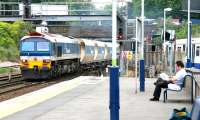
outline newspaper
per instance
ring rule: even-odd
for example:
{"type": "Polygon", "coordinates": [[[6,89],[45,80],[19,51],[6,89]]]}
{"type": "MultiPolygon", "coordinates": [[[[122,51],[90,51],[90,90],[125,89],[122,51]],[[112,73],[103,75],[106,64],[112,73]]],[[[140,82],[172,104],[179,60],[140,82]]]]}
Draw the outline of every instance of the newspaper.
{"type": "Polygon", "coordinates": [[[169,76],[165,73],[161,73],[159,76],[159,78],[163,79],[164,80],[169,80],[169,76]]]}

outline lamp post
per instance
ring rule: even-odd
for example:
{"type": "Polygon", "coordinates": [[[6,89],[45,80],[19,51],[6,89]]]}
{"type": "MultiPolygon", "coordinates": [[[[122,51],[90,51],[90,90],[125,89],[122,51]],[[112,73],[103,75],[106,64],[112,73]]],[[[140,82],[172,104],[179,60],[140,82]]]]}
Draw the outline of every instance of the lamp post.
{"type": "Polygon", "coordinates": [[[163,56],[164,54],[164,68],[166,68],[167,64],[166,59],[167,61],[166,56],[166,50],[165,46],[166,38],[165,40],[166,35],[165,37],[166,27],[166,13],[167,11],[171,11],[173,9],[171,8],[165,8],[164,11],[164,24],[163,33],[164,41],[163,46],[164,52],[163,56]]]}
{"type": "Polygon", "coordinates": [[[141,41],[140,52],[141,50],[140,55],[140,91],[143,92],[145,91],[145,74],[144,70],[145,72],[144,57],[144,0],[142,0],[141,3],[141,41]]]}
{"type": "Polygon", "coordinates": [[[116,38],[117,34],[116,28],[117,30],[117,0],[112,0],[112,67],[110,67],[110,91],[109,89],[110,93],[109,94],[110,98],[109,103],[110,115],[110,120],[119,120],[119,110],[120,106],[119,91],[119,67],[117,65],[117,54],[116,50],[117,44],[116,38]]]}

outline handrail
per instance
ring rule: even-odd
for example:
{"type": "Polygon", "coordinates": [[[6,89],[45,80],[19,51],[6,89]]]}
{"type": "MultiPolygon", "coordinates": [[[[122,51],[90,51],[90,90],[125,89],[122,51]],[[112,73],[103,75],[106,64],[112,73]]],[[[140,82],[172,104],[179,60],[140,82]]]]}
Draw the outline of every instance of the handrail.
{"type": "Polygon", "coordinates": [[[0,68],[9,68],[9,72],[7,73],[5,74],[7,75],[1,74],[3,77],[8,76],[8,80],[11,80],[12,79],[12,75],[13,73],[12,68],[18,68],[20,65],[17,63],[9,63],[11,62],[4,64],[6,63],[0,63],[0,68]]]}
{"type": "Polygon", "coordinates": [[[197,91],[199,94],[200,90],[200,83],[198,83],[197,76],[198,75],[200,75],[200,72],[196,73],[198,72],[194,72],[193,75],[193,82],[194,80],[193,84],[194,86],[193,85],[194,89],[193,87],[194,91],[194,96],[196,99],[197,95],[197,91]]]}
{"type": "Polygon", "coordinates": [[[200,70],[195,69],[193,68],[189,68],[191,69],[186,69],[187,72],[191,73],[192,78],[191,89],[192,103],[193,101],[198,95],[197,93],[200,93],[200,80],[198,83],[197,75],[200,75],[200,70]]]}

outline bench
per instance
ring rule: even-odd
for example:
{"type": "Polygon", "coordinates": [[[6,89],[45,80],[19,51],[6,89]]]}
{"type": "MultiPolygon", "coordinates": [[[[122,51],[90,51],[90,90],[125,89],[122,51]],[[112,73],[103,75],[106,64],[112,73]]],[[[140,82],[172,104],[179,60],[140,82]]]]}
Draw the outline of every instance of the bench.
{"type": "MultiPolygon", "coordinates": [[[[182,86],[181,84],[181,89],[179,90],[175,90],[167,88],[166,87],[163,93],[164,101],[163,102],[165,103],[167,99],[167,91],[170,91],[181,92],[185,86],[187,78],[188,79],[190,79],[192,81],[193,78],[192,75],[189,74],[185,76],[183,82],[182,86]]],[[[193,96],[192,98],[193,94],[192,93],[191,97],[191,101],[193,101],[193,96]]]]}

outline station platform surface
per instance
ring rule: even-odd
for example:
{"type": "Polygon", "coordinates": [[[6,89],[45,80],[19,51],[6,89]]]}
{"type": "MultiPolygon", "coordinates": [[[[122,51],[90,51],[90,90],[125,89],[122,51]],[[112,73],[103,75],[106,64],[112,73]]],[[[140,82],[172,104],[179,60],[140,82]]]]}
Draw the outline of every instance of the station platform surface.
{"type": "MultiPolygon", "coordinates": [[[[9,100],[0,103],[0,119],[3,120],[110,120],[109,101],[109,77],[104,77],[82,76],[72,80],[63,82],[31,93],[9,100]]],[[[153,83],[157,79],[145,79],[145,92],[139,92],[135,93],[135,78],[131,78],[121,77],[120,80],[120,120],[167,120],[169,119],[174,108],[179,108],[186,107],[190,111],[192,106],[191,103],[184,99],[184,95],[172,92],[168,94],[170,100],[163,104],[163,98],[161,94],[160,101],[153,102],[148,99],[152,97],[154,87],[153,83]]]]}

